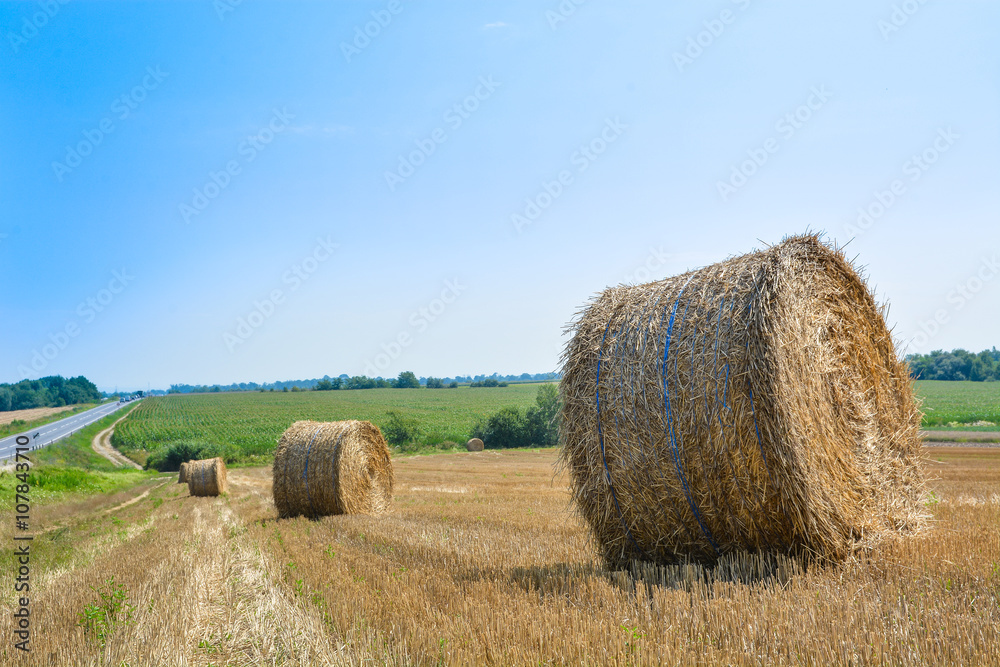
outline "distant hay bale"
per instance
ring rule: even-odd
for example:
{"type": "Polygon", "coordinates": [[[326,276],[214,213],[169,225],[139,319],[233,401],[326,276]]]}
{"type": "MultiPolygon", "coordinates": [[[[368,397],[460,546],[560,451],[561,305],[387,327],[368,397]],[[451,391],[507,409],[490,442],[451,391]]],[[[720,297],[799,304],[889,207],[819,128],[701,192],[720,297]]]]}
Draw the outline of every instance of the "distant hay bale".
{"type": "Polygon", "coordinates": [[[812,236],[799,236],[769,248],[654,283],[605,289],[579,316],[564,354],[562,460],[571,475],[574,502],[589,525],[608,566],[618,568],[633,560],[671,563],[689,559],[710,562],[735,551],[784,553],[838,560],[891,536],[918,530],[926,520],[920,502],[923,485],[916,409],[907,367],[897,356],[882,314],[867,286],[841,252],[812,236]]]}
{"type": "Polygon", "coordinates": [[[394,482],[394,474],[389,448],[378,427],[369,422],[351,420],[335,422],[297,421],[285,431],[278,442],[273,469],[273,497],[280,518],[302,515],[310,517],[341,514],[380,514],[390,507],[394,482]]]}
{"type": "Polygon", "coordinates": [[[185,462],[180,464],[178,479],[178,483],[187,483],[187,469],[189,463],[185,462]]]}
{"type": "Polygon", "coordinates": [[[473,452],[484,451],[484,443],[481,439],[477,438],[473,438],[468,441],[466,445],[467,451],[473,452]]]}
{"type": "Polygon", "coordinates": [[[210,459],[191,461],[186,464],[186,474],[190,496],[217,496],[226,492],[228,487],[226,466],[222,458],[217,457],[210,459]]]}

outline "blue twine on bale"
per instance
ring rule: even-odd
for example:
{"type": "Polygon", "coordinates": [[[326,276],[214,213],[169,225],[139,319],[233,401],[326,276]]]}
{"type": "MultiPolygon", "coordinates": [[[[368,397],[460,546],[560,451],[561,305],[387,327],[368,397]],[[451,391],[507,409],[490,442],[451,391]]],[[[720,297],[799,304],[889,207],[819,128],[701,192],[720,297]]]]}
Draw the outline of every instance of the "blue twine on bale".
{"type": "MultiPolygon", "coordinates": [[[[680,461],[680,454],[671,415],[671,406],[668,381],[667,362],[673,328],[680,299],[694,275],[692,274],[679,292],[672,309],[667,328],[664,349],[662,370],[664,398],[664,405],[666,416],[666,425],[669,431],[667,435],[671,445],[676,471],[693,514],[702,532],[718,556],[720,552],[710,532],[702,520],[696,504],[691,494],[689,486],[680,461]]],[[[662,315],[666,315],[666,309],[662,315]]]]}
{"type": "MultiPolygon", "coordinates": [[[[639,358],[645,360],[649,334],[655,313],[667,291],[666,287],[660,294],[653,306],[644,334],[643,345],[639,358]]],[[[646,432],[650,434],[650,447],[656,464],[655,469],[660,472],[661,479],[665,480],[663,476],[663,466],[659,457],[658,449],[652,443],[652,425],[650,421],[649,411],[645,411],[646,417],[646,432]]],[[[679,526],[683,526],[684,530],[690,535],[692,530],[683,519],[675,506],[671,503],[670,508],[679,526]]],[[[647,405],[647,399],[645,381],[642,385],[643,404],[647,405]]],[[[642,432],[638,422],[638,418],[636,413],[635,422],[638,433],[642,432]]],[[[644,457],[644,462],[648,463],[648,459],[644,457]]],[[[662,315],[661,317],[661,330],[662,328],[662,315]]]]}
{"type": "Polygon", "coordinates": [[[303,479],[310,509],[310,516],[315,516],[315,511],[312,504],[308,481],[308,476],[309,458],[311,450],[311,446],[324,426],[320,426],[314,434],[307,448],[305,464],[303,474],[303,479]]]}
{"type": "Polygon", "coordinates": [[[647,557],[644,551],[635,540],[626,524],[608,468],[601,424],[600,383],[600,377],[604,345],[611,322],[609,317],[598,353],[598,359],[595,388],[596,392],[597,430],[603,463],[609,488],[623,528],[628,538],[643,557],[647,557]]]}

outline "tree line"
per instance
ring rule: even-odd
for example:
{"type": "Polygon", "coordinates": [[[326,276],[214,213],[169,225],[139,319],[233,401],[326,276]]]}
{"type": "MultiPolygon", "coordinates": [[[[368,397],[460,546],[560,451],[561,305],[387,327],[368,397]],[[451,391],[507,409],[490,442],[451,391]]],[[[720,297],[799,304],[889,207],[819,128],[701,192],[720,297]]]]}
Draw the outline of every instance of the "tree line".
{"type": "Polygon", "coordinates": [[[102,394],[93,383],[83,376],[67,379],[60,376],[48,376],[35,380],[25,380],[12,384],[4,383],[0,385],[0,411],[8,411],[47,407],[59,407],[84,403],[98,402],[102,400],[102,394]]]}
{"type": "Polygon", "coordinates": [[[926,380],[973,381],[1000,381],[1000,351],[994,347],[990,350],[984,350],[978,353],[972,353],[962,349],[956,349],[949,352],[937,350],[927,354],[912,354],[905,357],[911,374],[916,379],[926,380]]]}
{"type": "Polygon", "coordinates": [[[262,384],[253,382],[235,383],[228,385],[206,385],[172,384],[167,393],[214,393],[248,391],[267,391],[348,390],[382,388],[414,388],[424,386],[428,388],[457,388],[460,383],[466,383],[473,387],[489,387],[506,386],[511,382],[536,382],[557,381],[562,378],[560,373],[546,373],[511,375],[499,375],[501,374],[446,377],[418,377],[410,371],[405,371],[396,378],[391,378],[341,375],[336,377],[325,376],[321,378],[282,381],[262,384]]]}

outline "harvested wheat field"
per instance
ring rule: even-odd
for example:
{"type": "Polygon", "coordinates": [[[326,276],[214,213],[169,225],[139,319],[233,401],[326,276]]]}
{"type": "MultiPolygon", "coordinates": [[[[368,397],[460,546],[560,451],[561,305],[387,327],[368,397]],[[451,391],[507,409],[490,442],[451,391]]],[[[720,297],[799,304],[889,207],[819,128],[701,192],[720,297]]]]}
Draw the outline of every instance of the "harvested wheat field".
{"type": "MultiPolygon", "coordinates": [[[[167,476],[111,497],[34,509],[39,534],[32,546],[32,654],[17,653],[8,637],[0,646],[0,664],[116,665],[533,664],[647,665],[662,664],[884,664],[903,665],[1000,664],[995,648],[1000,642],[1000,450],[951,448],[930,449],[928,495],[922,500],[931,516],[930,528],[909,540],[888,542],[872,553],[804,572],[792,562],[763,563],[731,558],[727,575],[713,575],[698,566],[651,568],[637,574],[605,572],[585,525],[570,508],[569,477],[552,473],[556,451],[492,451],[395,459],[394,509],[380,516],[350,515],[277,520],[268,468],[230,470],[228,496],[190,497],[167,476]],[[102,649],[97,635],[78,626],[79,615],[111,578],[124,591],[133,619],[113,625],[102,649]],[[106,512],[149,490],[139,502],[106,512]]],[[[1,576],[5,618],[11,619],[13,582],[12,525],[4,521],[0,534],[5,550],[1,576]]]]}

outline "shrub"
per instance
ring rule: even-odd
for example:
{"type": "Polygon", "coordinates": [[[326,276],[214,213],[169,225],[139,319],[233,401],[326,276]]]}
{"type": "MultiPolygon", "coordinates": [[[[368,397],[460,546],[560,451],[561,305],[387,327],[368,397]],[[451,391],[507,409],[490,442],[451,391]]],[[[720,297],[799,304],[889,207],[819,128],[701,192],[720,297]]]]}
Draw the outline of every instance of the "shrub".
{"type": "Polygon", "coordinates": [[[458,386],[459,386],[457,381],[452,381],[448,386],[448,388],[458,388],[458,386]]]}
{"type": "Polygon", "coordinates": [[[504,448],[538,446],[553,446],[558,444],[558,420],[560,408],[558,393],[555,385],[547,384],[539,387],[536,397],[536,405],[528,408],[523,414],[518,408],[510,407],[504,408],[476,424],[472,432],[472,437],[480,438],[490,448],[504,448]]]}
{"type": "Polygon", "coordinates": [[[478,424],[473,429],[473,436],[482,439],[488,448],[510,448],[531,446],[530,435],[525,415],[517,407],[505,407],[478,424]]]}
{"type": "Polygon", "coordinates": [[[389,411],[387,414],[387,419],[381,429],[384,436],[391,445],[402,447],[416,440],[420,432],[418,419],[402,415],[395,411],[389,411]]]}
{"type": "Polygon", "coordinates": [[[494,387],[507,386],[506,382],[501,382],[493,378],[487,378],[480,381],[471,382],[470,387],[494,387]]]}
{"type": "Polygon", "coordinates": [[[181,463],[193,460],[197,460],[219,456],[226,459],[226,448],[220,445],[197,441],[177,441],[153,451],[146,460],[145,469],[154,469],[160,472],[171,472],[178,471],[181,463]]]}

